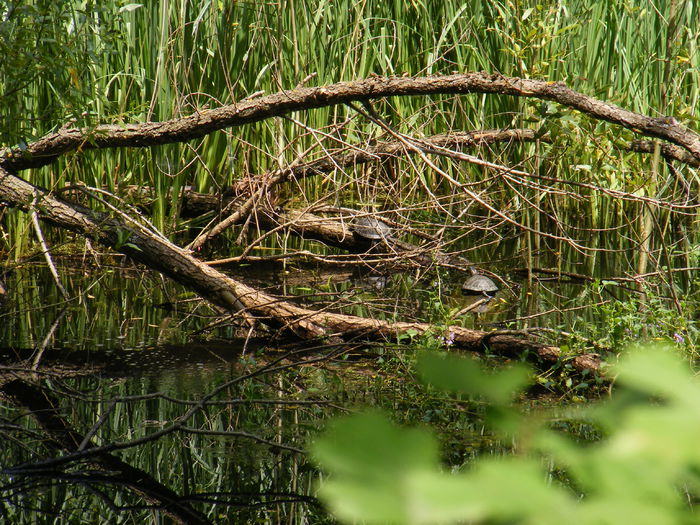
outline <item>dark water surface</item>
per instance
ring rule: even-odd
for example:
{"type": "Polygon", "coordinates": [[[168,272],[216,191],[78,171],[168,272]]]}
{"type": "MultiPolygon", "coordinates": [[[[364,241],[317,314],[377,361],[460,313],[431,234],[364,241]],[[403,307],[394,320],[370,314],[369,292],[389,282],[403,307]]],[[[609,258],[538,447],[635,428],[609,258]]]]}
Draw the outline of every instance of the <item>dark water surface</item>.
{"type": "MultiPolygon", "coordinates": [[[[443,438],[445,462],[458,466],[478,454],[501,454],[508,448],[487,434],[480,406],[447,405],[424,388],[396,373],[410,348],[385,345],[351,348],[285,346],[289,343],[268,337],[245,339],[246,331],[233,322],[219,323],[211,310],[181,288],[158,277],[118,266],[90,268],[65,260],[59,269],[72,298],[67,304],[59,294],[47,268],[38,264],[14,269],[7,280],[9,295],[0,312],[0,426],[4,444],[0,453],[0,519],[10,523],[130,523],[184,521],[226,523],[322,523],[330,520],[313,496],[318,474],[303,450],[329,417],[362,407],[382,406],[400,423],[433,425],[443,438]],[[107,447],[89,455],[79,453],[95,447],[107,447]]],[[[461,275],[345,270],[262,268],[258,266],[241,277],[273,293],[301,295],[318,306],[333,305],[347,313],[391,319],[419,319],[441,323],[470,303],[460,292],[461,275]]],[[[458,322],[479,328],[537,326],[603,327],[595,311],[579,309],[595,299],[587,286],[545,279],[531,287],[523,275],[503,274],[502,290],[484,311],[462,315],[458,322]]],[[[616,287],[607,297],[625,292],[616,287]]]]}

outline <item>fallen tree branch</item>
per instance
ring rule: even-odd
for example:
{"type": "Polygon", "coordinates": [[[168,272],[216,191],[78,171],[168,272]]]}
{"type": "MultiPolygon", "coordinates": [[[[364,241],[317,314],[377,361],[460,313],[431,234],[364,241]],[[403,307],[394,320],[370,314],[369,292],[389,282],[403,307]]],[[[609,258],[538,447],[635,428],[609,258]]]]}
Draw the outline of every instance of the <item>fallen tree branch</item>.
{"type": "Polygon", "coordinates": [[[562,82],[550,82],[478,72],[474,73],[425,77],[374,77],[356,81],[342,82],[326,86],[294,89],[209,110],[200,111],[189,116],[168,121],[133,124],[100,125],[84,129],[62,129],[46,136],[23,148],[8,148],[0,151],[0,166],[11,171],[40,167],[51,163],[67,152],[99,148],[142,147],[188,141],[222,129],[251,123],[301,110],[306,110],[356,101],[364,101],[392,96],[487,93],[550,100],[579,111],[594,118],[618,124],[639,134],[660,138],[684,148],[695,158],[700,160],[700,137],[671,118],[657,118],[645,116],[577,92],[569,88],[562,82]]]}
{"type": "Polygon", "coordinates": [[[630,144],[629,149],[636,152],[653,154],[657,145],[660,147],[660,153],[665,159],[678,161],[696,168],[700,166],[700,159],[692,155],[687,151],[681,147],[666,143],[659,143],[655,141],[637,140],[630,144]]]}
{"type": "MultiPolygon", "coordinates": [[[[412,152],[398,141],[380,143],[363,149],[356,146],[350,153],[335,155],[327,155],[320,159],[304,163],[298,161],[287,167],[260,175],[248,175],[226,190],[226,195],[232,196],[226,205],[227,209],[232,200],[239,200],[249,196],[234,212],[209,230],[200,234],[187,248],[194,251],[200,248],[207,242],[232,226],[245,220],[262,198],[271,188],[292,178],[296,180],[309,176],[329,173],[335,170],[374,161],[398,157],[412,152]]],[[[519,142],[540,140],[549,141],[548,137],[538,137],[535,130],[522,129],[512,130],[488,130],[435,135],[422,140],[426,145],[438,148],[457,147],[471,147],[499,142],[519,142]]],[[[192,206],[185,194],[183,209],[191,210],[192,206]]],[[[192,204],[199,202],[201,207],[206,201],[201,198],[193,198],[192,204]]],[[[214,196],[210,201],[214,206],[218,206],[220,199],[214,196]]]]}
{"type": "MultiPolygon", "coordinates": [[[[289,231],[302,238],[316,240],[328,245],[352,252],[365,252],[367,248],[366,242],[358,240],[353,234],[349,226],[353,217],[366,214],[348,214],[331,217],[323,217],[307,211],[291,209],[283,210],[272,210],[260,209],[256,215],[258,225],[262,228],[271,231],[282,229],[289,231]]],[[[398,264],[410,263],[424,267],[439,266],[464,271],[469,271],[470,262],[461,256],[443,252],[435,245],[419,246],[396,239],[386,243],[377,243],[371,250],[371,255],[378,258],[385,263],[392,261],[398,264]]],[[[368,214],[383,220],[382,214],[368,214]]]]}
{"type": "MultiPolygon", "coordinates": [[[[356,147],[348,153],[327,155],[317,160],[291,167],[286,170],[279,170],[286,172],[286,178],[300,179],[305,177],[329,173],[339,168],[349,167],[376,161],[385,160],[412,153],[399,140],[382,142],[366,146],[361,149],[356,147]]],[[[538,136],[536,130],[522,128],[500,130],[492,129],[440,134],[421,138],[421,142],[428,146],[439,148],[478,147],[502,142],[509,143],[531,142],[535,140],[550,141],[548,134],[538,136]]],[[[255,181],[275,176],[278,172],[274,172],[263,175],[250,175],[233,185],[230,191],[235,195],[245,194],[258,185],[255,181]]]]}
{"type": "MultiPolygon", "coordinates": [[[[58,199],[46,190],[36,187],[0,167],[0,198],[11,206],[28,211],[36,201],[40,217],[44,220],[98,241],[194,290],[210,302],[228,311],[245,313],[270,326],[304,339],[326,337],[356,338],[398,340],[409,334],[418,335],[437,332],[435,327],[426,323],[391,322],[323,311],[319,312],[290,303],[259,291],[222,273],[198,260],[186,251],[144,228],[138,228],[118,218],[58,199]]],[[[525,354],[536,362],[550,364],[562,358],[559,347],[545,345],[526,339],[503,335],[489,337],[489,333],[456,326],[444,328],[457,346],[480,352],[487,348],[495,354],[520,357],[525,354]]],[[[591,369],[591,363],[598,362],[589,356],[578,356],[571,361],[574,368],[591,369]]]]}

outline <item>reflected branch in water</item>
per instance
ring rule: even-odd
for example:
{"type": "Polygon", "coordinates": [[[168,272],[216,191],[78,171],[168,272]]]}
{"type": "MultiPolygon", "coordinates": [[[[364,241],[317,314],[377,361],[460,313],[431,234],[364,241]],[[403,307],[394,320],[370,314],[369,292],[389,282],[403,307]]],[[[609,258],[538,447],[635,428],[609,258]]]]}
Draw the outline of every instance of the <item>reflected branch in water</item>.
{"type": "Polygon", "coordinates": [[[304,453],[302,449],[286,444],[281,430],[286,424],[281,411],[313,409],[329,402],[321,400],[291,399],[288,391],[263,379],[266,375],[293,371],[300,367],[319,363],[338,356],[338,348],[319,354],[320,348],[304,348],[286,352],[263,363],[252,361],[252,366],[243,364],[236,376],[199,395],[199,399],[188,400],[158,392],[110,397],[107,390],[94,391],[90,377],[96,373],[94,368],[62,369],[48,372],[46,362],[36,371],[19,366],[3,367],[4,377],[0,376],[0,396],[26,411],[8,419],[0,429],[15,452],[9,451],[0,475],[13,477],[12,482],[0,487],[0,500],[13,512],[21,507],[34,515],[58,512],[79,514],[79,510],[65,510],[64,498],[85,499],[92,510],[85,511],[103,514],[159,510],[178,523],[207,523],[207,517],[190,504],[220,505],[251,509],[289,504],[317,504],[312,496],[296,493],[296,482],[290,483],[288,492],[278,473],[262,474],[268,466],[283,473],[284,479],[296,471],[296,459],[282,461],[278,452],[287,452],[288,459],[304,453]],[[247,478],[236,452],[209,459],[223,441],[201,441],[208,438],[245,439],[262,445],[257,477],[247,478]],[[256,405],[269,408],[277,423],[253,427],[253,433],[240,428],[246,423],[231,411],[235,406],[256,405]],[[224,477],[226,491],[197,493],[196,488],[206,488],[210,480],[195,480],[193,472],[202,467],[228,473],[224,477]],[[149,419],[160,420],[165,427],[142,437],[149,419]],[[166,457],[175,457],[184,463],[164,463],[162,454],[148,460],[154,450],[166,450],[166,457]],[[177,494],[155,478],[156,474],[170,480],[170,486],[182,486],[183,495],[177,494]],[[64,381],[77,375],[88,380],[87,388],[64,381]],[[123,487],[136,498],[127,499],[111,491],[123,487]],[[131,450],[123,460],[112,453],[117,450],[131,450]],[[127,441],[114,441],[113,436],[125,435],[134,438],[127,441]],[[268,387],[282,397],[278,399],[264,393],[268,387]],[[25,503],[33,500],[40,502],[36,510],[25,503]],[[27,419],[35,419],[40,430],[26,430],[35,425],[27,419]],[[243,398],[249,391],[260,398],[243,398]],[[168,442],[159,441],[170,434],[168,442]],[[155,415],[149,407],[158,407],[155,415]],[[291,462],[291,468],[282,465],[291,462]]]}
{"type": "MultiPolygon", "coordinates": [[[[126,463],[115,456],[105,453],[101,453],[90,458],[90,466],[99,470],[100,474],[91,473],[84,481],[94,480],[98,483],[106,483],[123,485],[149,503],[153,504],[178,523],[197,524],[211,523],[206,517],[187,503],[181,501],[181,496],[157,481],[147,473],[126,463]]],[[[3,384],[0,388],[0,392],[16,404],[29,410],[46,434],[43,444],[57,450],[75,450],[79,448],[84,439],[68,422],[59,415],[59,405],[46,390],[39,388],[24,381],[17,379],[3,384]]],[[[3,473],[13,475],[22,474],[59,479],[66,474],[55,470],[40,468],[31,470],[31,464],[21,467],[4,469],[3,473]]]]}

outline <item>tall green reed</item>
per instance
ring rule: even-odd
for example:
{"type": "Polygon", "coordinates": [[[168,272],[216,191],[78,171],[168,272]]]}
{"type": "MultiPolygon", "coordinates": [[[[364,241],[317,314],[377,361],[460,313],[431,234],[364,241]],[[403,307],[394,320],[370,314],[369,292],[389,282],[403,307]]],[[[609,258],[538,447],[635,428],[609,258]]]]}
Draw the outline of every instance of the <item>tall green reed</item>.
{"type": "MultiPolygon", "coordinates": [[[[7,24],[26,41],[32,29],[41,28],[35,72],[19,91],[16,65],[30,62],[18,49],[7,47],[9,57],[0,81],[7,120],[2,141],[8,145],[39,136],[75,117],[78,124],[168,119],[236,101],[257,92],[271,93],[305,84],[324,84],[379,75],[420,75],[483,70],[505,74],[565,81],[573,88],[651,115],[662,109],[696,126],[700,60],[697,51],[700,38],[699,7],[685,2],[675,16],[675,32],[669,34],[671,1],[657,3],[572,1],[549,6],[534,2],[379,2],[375,0],[327,2],[226,3],[198,2],[124,4],[114,1],[96,4],[65,0],[52,6],[38,2],[7,24]],[[668,101],[661,101],[661,86],[670,84],[668,101]],[[49,23],[40,13],[53,16],[49,23]],[[52,39],[64,45],[51,47],[52,39]]],[[[51,187],[78,180],[114,191],[122,184],[147,185],[156,189],[155,224],[169,232],[177,229],[178,189],[189,184],[201,191],[214,191],[250,172],[261,172],[291,161],[312,146],[315,156],[337,144],[288,120],[278,119],[217,133],[193,143],[142,150],[94,152],[70,156],[31,175],[38,184],[51,187]]],[[[632,136],[629,132],[565,111],[543,118],[541,102],[502,96],[401,97],[372,103],[399,130],[420,135],[475,128],[546,125],[561,132],[553,146],[541,146],[548,173],[563,179],[643,192],[649,161],[620,153],[615,144],[632,136]]],[[[302,181],[302,204],[330,194],[335,202],[416,202],[431,205],[418,181],[443,193],[453,191],[421,163],[399,163],[385,185],[390,193],[373,191],[366,182],[374,167],[302,181]]],[[[333,107],[292,115],[310,129],[326,129],[349,119],[339,134],[359,144],[384,134],[348,107],[333,107]]],[[[614,217],[637,215],[639,204],[623,205],[627,211],[620,216],[620,203],[605,195],[591,194],[585,204],[544,198],[543,207],[565,212],[582,208],[588,226],[609,227],[614,217]]],[[[524,202],[543,197],[525,187],[520,195],[503,186],[495,193],[491,185],[488,193],[498,206],[516,205],[515,220],[537,225],[536,212],[524,202]]],[[[524,146],[501,153],[479,152],[489,159],[514,164],[525,161],[527,168],[538,172],[545,165],[529,162],[535,146],[524,146]]],[[[478,181],[492,175],[479,167],[450,168],[461,181],[478,181]]]]}

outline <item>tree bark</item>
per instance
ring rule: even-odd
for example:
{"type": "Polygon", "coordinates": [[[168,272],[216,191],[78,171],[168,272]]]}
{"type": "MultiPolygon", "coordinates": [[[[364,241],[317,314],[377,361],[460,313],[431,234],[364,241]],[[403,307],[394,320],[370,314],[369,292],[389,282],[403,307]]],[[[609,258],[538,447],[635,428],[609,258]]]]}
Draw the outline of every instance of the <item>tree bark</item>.
{"type": "Polygon", "coordinates": [[[326,86],[298,88],[209,110],[204,110],[185,117],[166,121],[135,124],[100,125],[86,129],[64,129],[48,135],[24,148],[11,148],[0,151],[0,166],[14,172],[22,169],[40,167],[51,163],[66,152],[99,148],[130,147],[144,147],[192,140],[222,129],[251,123],[301,110],[306,110],[356,101],[365,101],[392,96],[489,93],[550,100],[579,111],[597,119],[615,123],[641,134],[666,140],[686,149],[695,158],[700,160],[700,137],[671,118],[665,117],[655,118],[642,115],[577,92],[569,88],[562,82],[550,82],[478,72],[474,73],[425,77],[374,77],[356,81],[342,82],[326,86]]]}
{"type": "MultiPolygon", "coordinates": [[[[0,198],[10,205],[25,210],[35,207],[43,220],[100,242],[194,290],[205,299],[227,311],[244,313],[270,326],[304,339],[330,337],[397,340],[401,335],[435,333],[435,327],[425,323],[391,322],[304,308],[259,291],[210,267],[179,247],[135,224],[128,224],[123,220],[54,197],[46,190],[32,185],[0,167],[0,198]]],[[[481,352],[488,348],[494,353],[509,356],[519,356],[524,353],[537,362],[551,364],[562,356],[559,347],[543,345],[524,338],[493,334],[456,326],[445,328],[445,334],[459,347],[481,352]]],[[[571,364],[578,369],[596,369],[598,361],[595,355],[576,357],[571,364]]]]}

